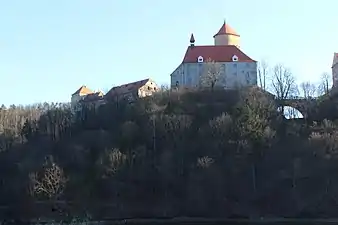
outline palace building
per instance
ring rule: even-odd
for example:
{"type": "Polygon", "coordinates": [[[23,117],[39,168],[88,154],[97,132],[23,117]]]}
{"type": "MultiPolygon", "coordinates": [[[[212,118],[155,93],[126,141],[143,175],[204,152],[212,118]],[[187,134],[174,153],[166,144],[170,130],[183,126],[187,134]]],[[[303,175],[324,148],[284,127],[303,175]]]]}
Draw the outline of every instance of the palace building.
{"type": "Polygon", "coordinates": [[[215,87],[219,87],[229,89],[238,88],[246,86],[257,85],[257,62],[244,53],[240,48],[240,35],[225,22],[214,36],[214,45],[195,45],[195,38],[193,34],[191,34],[190,42],[190,46],[188,46],[184,57],[182,61],[175,70],[171,73],[171,87],[178,87],[193,88],[201,86],[201,78],[206,71],[205,70],[206,64],[210,61],[219,65],[219,76],[215,85],[215,87]]]}

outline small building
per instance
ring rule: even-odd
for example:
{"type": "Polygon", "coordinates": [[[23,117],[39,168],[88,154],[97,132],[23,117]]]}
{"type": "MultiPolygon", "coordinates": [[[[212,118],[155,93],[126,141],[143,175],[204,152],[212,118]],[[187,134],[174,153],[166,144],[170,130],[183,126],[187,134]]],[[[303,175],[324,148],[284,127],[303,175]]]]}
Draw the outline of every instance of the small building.
{"type": "Polygon", "coordinates": [[[73,111],[75,111],[80,110],[81,104],[81,103],[85,103],[97,106],[98,104],[102,104],[103,102],[103,98],[104,94],[100,91],[95,92],[88,88],[87,86],[83,85],[74,93],[72,94],[71,101],[71,107],[73,111]]]}
{"type": "Polygon", "coordinates": [[[100,91],[95,92],[90,89],[84,85],[79,88],[76,92],[72,94],[71,101],[71,107],[73,112],[81,110],[84,103],[87,106],[97,108],[101,105],[106,103],[108,101],[117,101],[126,100],[130,102],[142,97],[151,96],[155,92],[159,91],[157,84],[152,80],[150,78],[118,86],[111,88],[104,96],[104,93],[100,91]]]}
{"type": "Polygon", "coordinates": [[[195,45],[195,38],[193,34],[191,34],[190,42],[182,62],[178,66],[171,74],[171,87],[178,87],[193,88],[201,86],[201,80],[207,72],[206,69],[211,62],[217,67],[217,82],[215,82],[215,86],[229,89],[248,86],[257,85],[257,62],[244,53],[240,48],[240,35],[225,22],[214,36],[214,45],[195,45]]]}
{"type": "Polygon", "coordinates": [[[124,100],[133,101],[139,98],[142,98],[147,96],[151,96],[153,93],[158,91],[159,89],[156,83],[152,80],[150,78],[138,81],[114,87],[107,92],[105,96],[106,101],[107,100],[115,100],[113,101],[120,100],[124,100]]]}

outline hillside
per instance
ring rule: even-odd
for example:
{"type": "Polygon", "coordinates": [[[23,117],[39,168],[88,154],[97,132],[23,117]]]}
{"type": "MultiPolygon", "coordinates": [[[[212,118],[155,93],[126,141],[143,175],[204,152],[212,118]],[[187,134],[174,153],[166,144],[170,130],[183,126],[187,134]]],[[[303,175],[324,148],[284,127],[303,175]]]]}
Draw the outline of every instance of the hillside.
{"type": "Polygon", "coordinates": [[[173,92],[165,91],[131,104],[124,102],[111,102],[95,110],[85,109],[73,116],[68,105],[55,104],[51,105],[44,104],[27,107],[13,107],[0,110],[0,166],[0,192],[1,216],[29,218],[42,216],[56,218],[89,215],[93,218],[160,217],[175,217],[179,216],[228,218],[241,217],[338,217],[338,175],[337,161],[338,145],[337,124],[328,120],[335,118],[334,98],[324,97],[318,101],[317,121],[301,120],[286,120],[276,109],[275,101],[256,87],[240,91],[189,91],[173,92]]]}

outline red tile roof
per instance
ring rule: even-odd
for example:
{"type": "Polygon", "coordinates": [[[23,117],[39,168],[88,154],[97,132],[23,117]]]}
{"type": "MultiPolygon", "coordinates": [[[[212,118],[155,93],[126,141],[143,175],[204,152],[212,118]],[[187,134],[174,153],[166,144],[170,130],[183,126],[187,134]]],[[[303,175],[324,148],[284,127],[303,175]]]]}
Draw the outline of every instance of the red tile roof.
{"type": "Polygon", "coordinates": [[[218,35],[227,34],[231,35],[240,36],[234,29],[224,22],[222,26],[218,32],[216,32],[218,33],[214,35],[214,37],[218,35]]]}
{"type": "Polygon", "coordinates": [[[217,62],[232,62],[232,58],[235,54],[238,58],[238,62],[256,62],[256,61],[252,59],[240,50],[240,49],[233,45],[220,45],[218,46],[189,46],[184,57],[183,62],[184,63],[196,63],[199,56],[201,56],[206,60],[209,58],[214,61],[217,62]]]}
{"type": "Polygon", "coordinates": [[[107,92],[106,96],[109,96],[119,94],[117,95],[128,93],[128,92],[137,90],[146,84],[150,79],[146,79],[130,83],[114,87],[107,92]]]}

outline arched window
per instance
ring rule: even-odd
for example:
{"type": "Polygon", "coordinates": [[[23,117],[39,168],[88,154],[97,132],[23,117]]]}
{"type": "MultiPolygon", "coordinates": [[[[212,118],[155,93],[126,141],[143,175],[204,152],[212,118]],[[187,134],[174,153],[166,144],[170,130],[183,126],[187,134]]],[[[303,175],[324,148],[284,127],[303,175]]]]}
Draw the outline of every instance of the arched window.
{"type": "Polygon", "coordinates": [[[203,57],[201,56],[199,56],[197,60],[200,64],[201,63],[203,62],[203,57]]]}

